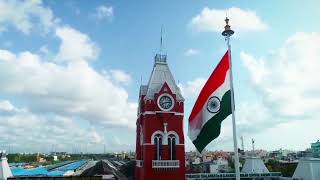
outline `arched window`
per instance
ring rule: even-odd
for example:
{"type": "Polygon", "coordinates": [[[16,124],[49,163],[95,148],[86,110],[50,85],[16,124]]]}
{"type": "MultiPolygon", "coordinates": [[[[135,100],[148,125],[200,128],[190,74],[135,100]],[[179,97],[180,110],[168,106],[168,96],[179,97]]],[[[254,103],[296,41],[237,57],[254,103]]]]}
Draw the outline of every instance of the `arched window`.
{"type": "Polygon", "coordinates": [[[157,160],[161,160],[162,158],[161,159],[162,153],[162,146],[163,136],[160,134],[156,134],[155,136],[154,134],[154,138],[153,141],[154,139],[154,144],[156,149],[155,154],[155,159],[157,160]]]}
{"type": "Polygon", "coordinates": [[[170,160],[176,160],[176,139],[175,135],[171,134],[169,134],[168,137],[169,155],[170,160]]]}

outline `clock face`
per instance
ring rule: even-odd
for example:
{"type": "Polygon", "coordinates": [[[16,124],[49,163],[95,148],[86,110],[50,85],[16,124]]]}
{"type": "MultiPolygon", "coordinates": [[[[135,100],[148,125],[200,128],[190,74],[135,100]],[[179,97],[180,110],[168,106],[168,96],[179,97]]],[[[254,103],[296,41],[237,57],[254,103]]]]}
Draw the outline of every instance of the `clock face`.
{"type": "Polygon", "coordinates": [[[173,101],[172,97],[171,97],[167,95],[162,95],[159,99],[158,104],[161,109],[164,110],[168,111],[169,110],[173,107],[173,101]]]}

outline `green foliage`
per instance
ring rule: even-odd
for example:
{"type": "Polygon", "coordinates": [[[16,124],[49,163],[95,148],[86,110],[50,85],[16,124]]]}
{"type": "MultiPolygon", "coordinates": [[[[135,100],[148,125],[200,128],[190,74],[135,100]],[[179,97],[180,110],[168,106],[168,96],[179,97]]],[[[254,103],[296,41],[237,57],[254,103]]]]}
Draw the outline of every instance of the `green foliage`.
{"type": "Polygon", "coordinates": [[[293,174],[297,166],[297,163],[280,163],[280,162],[276,160],[270,159],[266,164],[266,165],[269,170],[270,171],[277,172],[281,172],[284,177],[292,177],[293,174]]]}
{"type": "Polygon", "coordinates": [[[26,162],[30,163],[38,161],[37,160],[37,155],[35,154],[9,154],[8,156],[7,154],[8,162],[11,163],[17,163],[26,162]]]}

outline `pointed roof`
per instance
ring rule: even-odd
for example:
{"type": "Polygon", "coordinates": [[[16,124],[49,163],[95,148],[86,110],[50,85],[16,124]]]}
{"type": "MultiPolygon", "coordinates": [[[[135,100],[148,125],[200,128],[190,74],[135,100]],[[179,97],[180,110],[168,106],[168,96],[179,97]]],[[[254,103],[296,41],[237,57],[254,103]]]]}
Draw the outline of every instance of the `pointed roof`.
{"type": "Polygon", "coordinates": [[[184,101],[184,99],[179,88],[176,83],[173,77],[166,60],[166,55],[163,55],[157,54],[156,53],[154,66],[148,83],[147,88],[145,99],[153,99],[155,94],[159,92],[161,88],[164,84],[166,82],[174,95],[175,93],[178,101],[184,101]]]}
{"type": "Polygon", "coordinates": [[[4,151],[0,151],[0,159],[1,157],[0,166],[0,180],[5,180],[9,177],[12,177],[13,176],[11,170],[7,161],[6,154],[6,152],[4,151]]]}
{"type": "Polygon", "coordinates": [[[319,180],[320,178],[320,159],[312,158],[306,158],[304,159],[300,159],[297,167],[294,173],[292,178],[297,179],[315,180],[319,180]]]}
{"type": "Polygon", "coordinates": [[[244,173],[269,173],[269,171],[266,167],[262,160],[260,159],[262,158],[256,157],[247,157],[245,161],[245,163],[243,167],[241,172],[244,173]]]}

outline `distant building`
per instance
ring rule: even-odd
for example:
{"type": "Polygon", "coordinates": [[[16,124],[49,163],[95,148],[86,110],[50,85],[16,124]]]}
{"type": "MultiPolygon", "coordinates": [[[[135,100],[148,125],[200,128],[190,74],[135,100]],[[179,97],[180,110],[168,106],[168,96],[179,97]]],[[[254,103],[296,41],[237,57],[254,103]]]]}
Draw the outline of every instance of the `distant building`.
{"type": "Polygon", "coordinates": [[[228,161],[222,158],[218,158],[217,160],[212,160],[214,161],[210,164],[210,168],[209,173],[224,173],[229,171],[228,161]]]}
{"type": "MultiPolygon", "coordinates": [[[[292,156],[294,154],[291,154],[296,152],[290,150],[280,149],[281,150],[277,150],[269,152],[269,157],[274,159],[281,160],[287,160],[288,156],[292,156]]],[[[300,156],[301,155],[302,157],[306,157],[304,156],[307,155],[307,153],[301,152],[300,156]]]]}
{"type": "Polygon", "coordinates": [[[297,154],[297,158],[300,159],[300,158],[313,157],[313,154],[311,149],[307,149],[304,151],[298,151],[297,154]]]}
{"type": "Polygon", "coordinates": [[[193,164],[200,164],[201,162],[201,158],[200,157],[196,157],[192,163],[193,164]]]}
{"type": "Polygon", "coordinates": [[[56,155],[54,155],[53,158],[54,161],[58,161],[58,156],[56,155]]]}
{"type": "Polygon", "coordinates": [[[317,142],[313,143],[311,143],[311,149],[313,157],[318,158],[320,157],[320,142],[318,139],[317,142]]]}

